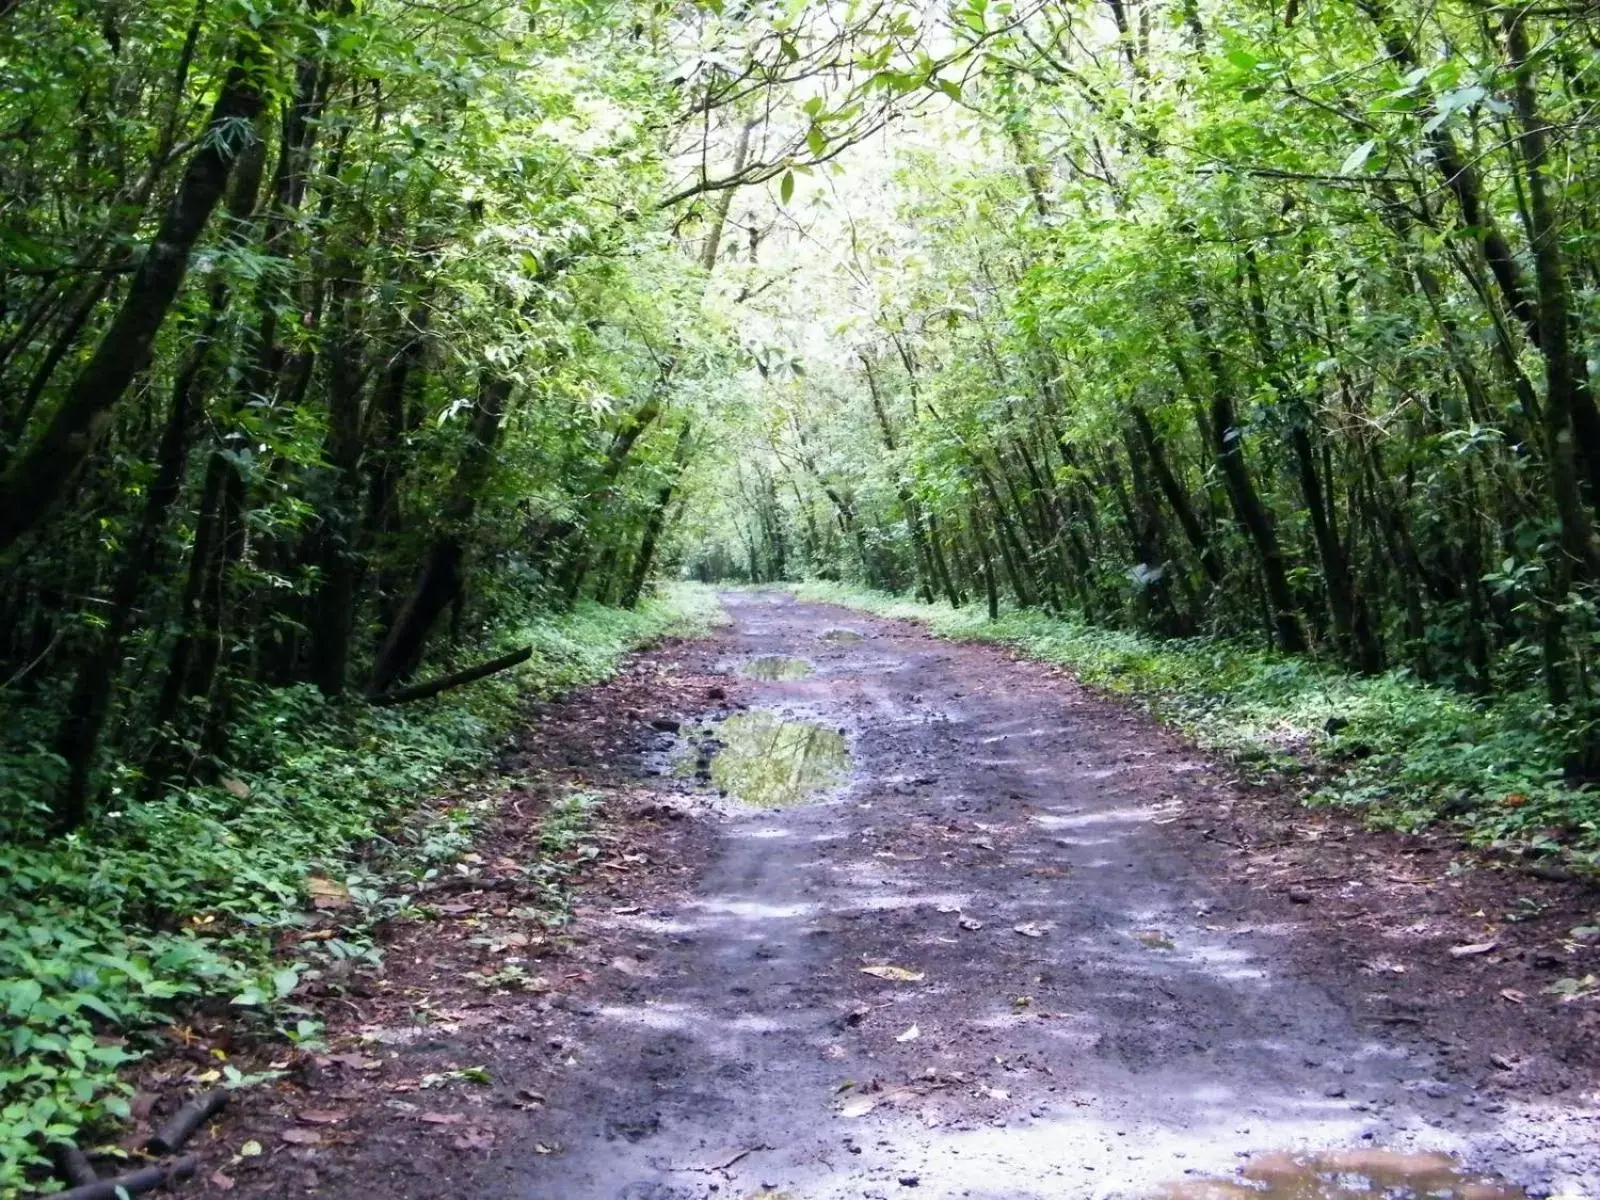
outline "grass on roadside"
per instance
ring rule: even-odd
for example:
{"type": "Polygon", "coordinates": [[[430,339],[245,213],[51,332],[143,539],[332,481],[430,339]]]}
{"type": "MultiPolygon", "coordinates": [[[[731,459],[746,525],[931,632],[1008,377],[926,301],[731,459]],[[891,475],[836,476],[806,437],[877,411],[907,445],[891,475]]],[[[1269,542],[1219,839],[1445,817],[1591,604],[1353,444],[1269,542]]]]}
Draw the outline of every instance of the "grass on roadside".
{"type": "Polygon", "coordinates": [[[1309,659],[1278,655],[1215,639],[1162,640],[1026,611],[1007,611],[992,623],[980,605],[955,609],[832,583],[793,584],[796,596],[923,622],[943,637],[1004,643],[1035,659],[1065,665],[1082,682],[1128,698],[1207,749],[1283,775],[1309,775],[1307,802],[1359,806],[1376,825],[1410,830],[1443,821],[1460,825],[1475,844],[1539,852],[1565,852],[1577,866],[1600,866],[1600,792],[1570,789],[1562,780],[1563,741],[1551,710],[1537,694],[1503,695],[1491,707],[1449,690],[1424,685],[1403,671],[1361,677],[1309,659]]]}
{"type": "MultiPolygon", "coordinates": [[[[682,584],[630,612],[590,604],[507,631],[506,645],[534,645],[534,657],[522,668],[416,704],[391,708],[327,701],[311,688],[263,690],[245,703],[232,743],[236,770],[216,783],[106,813],[71,836],[51,841],[0,841],[0,1037],[7,1053],[0,1065],[0,1196],[31,1190],[45,1144],[128,1116],[127,1087],[118,1070],[149,1048],[183,1005],[228,1002],[266,1031],[276,1028],[293,1041],[316,1031],[290,997],[303,975],[337,958],[377,954],[358,932],[299,946],[296,962],[273,958],[274,939],[305,924],[309,886],[343,888],[371,925],[391,911],[404,882],[424,877],[470,845],[475,817],[470,807],[447,811],[431,822],[406,821],[422,796],[486,762],[513,723],[523,698],[556,694],[610,676],[625,653],[661,636],[705,632],[721,613],[711,590],[682,584]]],[[[0,761],[0,812],[26,814],[37,764],[0,761]]]]}

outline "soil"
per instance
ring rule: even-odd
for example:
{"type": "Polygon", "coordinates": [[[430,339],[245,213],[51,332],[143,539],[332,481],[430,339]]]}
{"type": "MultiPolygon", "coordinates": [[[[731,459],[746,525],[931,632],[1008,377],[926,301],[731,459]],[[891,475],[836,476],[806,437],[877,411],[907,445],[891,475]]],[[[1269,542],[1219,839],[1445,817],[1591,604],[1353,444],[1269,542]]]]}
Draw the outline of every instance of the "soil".
{"type": "Polygon", "coordinates": [[[1595,924],[1595,892],[1481,863],[1452,839],[1366,832],[1348,814],[1304,809],[1276,790],[1249,786],[1124,705],[993,646],[938,641],[918,627],[763,592],[727,595],[732,624],[710,639],[665,644],[635,657],[616,680],[543,708],[494,782],[500,818],[477,854],[420,899],[431,919],[396,923],[382,975],[323,991],[330,1049],[295,1056],[280,1083],[248,1091],[199,1147],[203,1169],[184,1195],[642,1200],[912,1197],[1031,1198],[1410,1194],[1361,1189],[1361,1177],[1438,1196],[1483,1173],[1536,1196],[1600,1194],[1599,1001],[1546,990],[1600,971],[1600,948],[1572,930],[1595,924]],[[805,804],[762,809],[716,793],[717,725],[749,708],[845,733],[851,757],[848,782],[805,804]],[[576,785],[604,799],[598,825],[559,852],[578,869],[573,922],[555,930],[536,919],[541,895],[516,868],[537,858],[551,798],[576,785]],[[805,660],[806,676],[757,680],[738,668],[765,655],[805,660]]]}

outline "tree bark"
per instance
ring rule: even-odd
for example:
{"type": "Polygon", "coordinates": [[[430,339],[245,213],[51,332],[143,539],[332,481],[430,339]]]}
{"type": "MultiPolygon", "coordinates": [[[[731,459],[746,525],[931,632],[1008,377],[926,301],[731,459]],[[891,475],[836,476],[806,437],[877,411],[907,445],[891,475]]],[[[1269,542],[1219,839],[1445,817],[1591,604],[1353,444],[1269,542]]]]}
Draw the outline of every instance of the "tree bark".
{"type": "Polygon", "coordinates": [[[39,438],[0,479],[0,551],[7,548],[45,519],[94,445],[132,379],[146,362],[155,338],[182,285],[195,246],[224,191],[239,150],[238,130],[248,129],[262,108],[262,96],[253,61],[242,59],[231,68],[211,112],[207,133],[189,160],[183,178],[115,318],[39,438]]]}
{"type": "Polygon", "coordinates": [[[424,558],[411,593],[397,615],[377,654],[368,688],[368,694],[384,694],[418,667],[431,632],[462,589],[466,527],[476,510],[479,493],[490,472],[504,414],[514,384],[505,377],[493,377],[483,383],[466,450],[456,474],[453,491],[441,515],[439,529],[424,558]]]}

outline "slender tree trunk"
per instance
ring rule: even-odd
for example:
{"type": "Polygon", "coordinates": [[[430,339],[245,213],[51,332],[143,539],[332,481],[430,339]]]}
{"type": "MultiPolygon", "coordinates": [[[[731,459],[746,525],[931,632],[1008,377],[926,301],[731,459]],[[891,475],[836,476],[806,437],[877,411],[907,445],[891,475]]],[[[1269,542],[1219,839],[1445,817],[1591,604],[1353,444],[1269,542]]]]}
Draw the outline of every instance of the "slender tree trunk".
{"type": "MultiPolygon", "coordinates": [[[[58,824],[63,831],[77,827],[86,817],[91,773],[110,708],[125,636],[135,617],[135,603],[159,563],[162,533],[170,510],[181,492],[193,431],[195,398],[207,390],[215,371],[215,349],[230,291],[222,281],[212,284],[207,317],[174,381],[168,417],[156,454],[157,471],[146,495],[143,512],[126,549],[111,590],[105,627],[80,668],[56,748],[68,765],[68,776],[55,805],[58,824]]],[[[246,238],[260,180],[261,158],[258,145],[237,171],[228,205],[231,221],[230,240],[239,245],[246,238]]]]}
{"type": "Polygon", "coordinates": [[[377,654],[368,688],[368,695],[382,695],[409,676],[420,665],[428,638],[445,612],[460,594],[464,581],[465,530],[476,510],[479,494],[492,469],[495,448],[514,383],[498,375],[482,383],[466,449],[454,480],[452,492],[444,506],[434,538],[425,554],[410,595],[401,608],[377,654]]]}
{"type": "Polygon", "coordinates": [[[114,320],[38,439],[0,478],[0,550],[4,550],[43,521],[93,447],[135,374],[144,366],[156,336],[183,283],[194,248],[224,190],[234,164],[247,143],[240,143],[240,130],[249,130],[263,104],[252,60],[239,62],[230,70],[212,110],[208,130],[191,157],[171,203],[114,320]]]}
{"type": "Polygon", "coordinates": [[[355,615],[357,579],[360,568],[357,530],[362,481],[361,466],[363,415],[359,288],[359,270],[351,254],[340,254],[333,260],[333,331],[323,355],[328,411],[324,456],[331,474],[329,493],[315,541],[319,580],[309,621],[312,633],[311,679],[325,696],[339,696],[345,687],[355,615]]]}
{"type": "Polygon", "coordinates": [[[1278,542],[1269,513],[1260,500],[1250,476],[1244,455],[1243,434],[1234,411],[1230,381],[1220,353],[1207,328],[1207,313],[1204,301],[1193,301],[1190,306],[1191,321],[1204,349],[1212,377],[1209,405],[1209,431],[1212,448],[1237,521],[1255,549],[1272,609],[1276,643],[1285,652],[1302,653],[1306,648],[1278,542]]]}
{"type": "Polygon", "coordinates": [[[1188,496],[1172,470],[1156,432],[1143,409],[1134,404],[1131,411],[1135,427],[1159,487],[1166,498],[1188,540],[1198,556],[1205,575],[1214,587],[1223,582],[1224,572],[1202,524],[1195,513],[1188,496]]]}
{"type": "Polygon", "coordinates": [[[628,609],[636,608],[652,568],[657,544],[664,527],[666,516],[675,488],[675,480],[687,464],[691,447],[691,424],[686,420],[680,429],[673,459],[674,473],[659,491],[647,522],[629,580],[621,598],[621,606],[628,609]]]}

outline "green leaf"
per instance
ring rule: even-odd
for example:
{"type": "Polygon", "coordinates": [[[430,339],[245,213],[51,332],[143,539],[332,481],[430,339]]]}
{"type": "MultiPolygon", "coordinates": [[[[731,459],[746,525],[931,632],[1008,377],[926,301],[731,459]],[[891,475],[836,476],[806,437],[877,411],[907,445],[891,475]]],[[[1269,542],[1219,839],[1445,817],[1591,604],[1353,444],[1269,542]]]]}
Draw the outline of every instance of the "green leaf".
{"type": "Polygon", "coordinates": [[[39,982],[33,979],[22,979],[9,982],[6,1013],[9,1018],[25,1018],[42,996],[42,988],[39,982]]]}
{"type": "Polygon", "coordinates": [[[793,197],[795,187],[795,176],[793,171],[789,171],[784,174],[780,183],[780,202],[787,205],[793,197]]]}
{"type": "Polygon", "coordinates": [[[1339,167],[1339,175],[1351,175],[1361,170],[1368,160],[1376,147],[1376,140],[1368,140],[1354,149],[1339,167]]]}

